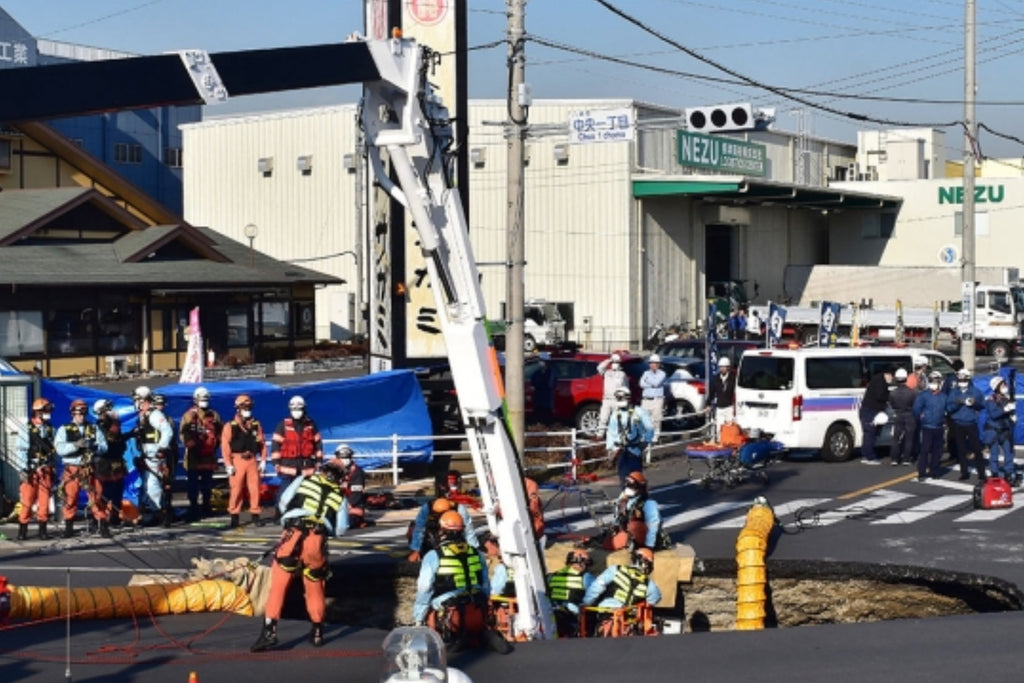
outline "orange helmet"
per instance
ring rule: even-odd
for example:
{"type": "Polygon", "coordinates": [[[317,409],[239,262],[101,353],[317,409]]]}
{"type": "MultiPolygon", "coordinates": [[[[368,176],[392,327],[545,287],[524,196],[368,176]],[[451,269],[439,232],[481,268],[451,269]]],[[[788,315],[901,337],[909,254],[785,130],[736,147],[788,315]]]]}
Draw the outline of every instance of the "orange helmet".
{"type": "Polygon", "coordinates": [[[630,485],[631,480],[639,487],[646,487],[647,483],[646,479],[642,472],[636,471],[631,473],[626,477],[625,482],[626,486],[630,485]]]}
{"type": "Polygon", "coordinates": [[[447,498],[436,498],[432,504],[431,509],[434,514],[440,515],[453,509],[453,504],[447,498]]]}
{"type": "Polygon", "coordinates": [[[633,564],[648,574],[653,570],[654,558],[653,551],[649,548],[645,547],[641,547],[636,549],[633,555],[633,564]]]}
{"type": "Polygon", "coordinates": [[[246,408],[250,409],[252,408],[253,402],[250,396],[245,394],[240,394],[235,400],[234,404],[237,410],[238,409],[246,408]]]}
{"type": "Polygon", "coordinates": [[[460,532],[464,531],[464,522],[462,516],[457,512],[453,510],[449,510],[441,515],[439,521],[440,528],[445,531],[460,532]]]}
{"type": "Polygon", "coordinates": [[[33,401],[32,406],[33,412],[51,412],[53,408],[52,403],[48,399],[42,398],[38,398],[33,401]]]}
{"type": "Polygon", "coordinates": [[[75,399],[70,405],[70,412],[74,414],[79,411],[82,414],[86,414],[88,411],[88,405],[84,400],[80,399],[75,399]]]}

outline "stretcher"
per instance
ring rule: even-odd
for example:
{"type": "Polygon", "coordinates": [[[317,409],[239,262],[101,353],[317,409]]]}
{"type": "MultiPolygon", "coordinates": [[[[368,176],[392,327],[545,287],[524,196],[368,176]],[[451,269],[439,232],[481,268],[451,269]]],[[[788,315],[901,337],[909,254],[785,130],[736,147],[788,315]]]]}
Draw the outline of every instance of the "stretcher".
{"type": "Polygon", "coordinates": [[[688,461],[688,478],[693,479],[695,475],[694,461],[703,461],[707,468],[699,480],[699,484],[702,489],[708,490],[718,483],[731,488],[754,478],[759,479],[763,484],[767,484],[769,480],[766,468],[775,461],[783,449],[783,444],[765,439],[749,440],[736,448],[717,443],[704,443],[687,446],[685,450],[688,461]]]}

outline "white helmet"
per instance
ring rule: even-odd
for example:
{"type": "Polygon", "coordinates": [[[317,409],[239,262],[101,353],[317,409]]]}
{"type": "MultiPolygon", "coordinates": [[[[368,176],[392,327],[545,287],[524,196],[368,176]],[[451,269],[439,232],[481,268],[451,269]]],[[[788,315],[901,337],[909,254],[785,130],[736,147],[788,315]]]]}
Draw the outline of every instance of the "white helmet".
{"type": "Polygon", "coordinates": [[[132,398],[137,401],[140,400],[151,400],[152,396],[152,392],[148,386],[143,385],[138,387],[134,390],[132,394],[132,398]]]}
{"type": "Polygon", "coordinates": [[[624,387],[620,387],[614,390],[614,396],[617,398],[625,398],[630,396],[630,390],[624,387]]]}
{"type": "Polygon", "coordinates": [[[618,353],[613,353],[610,358],[611,363],[620,363],[621,361],[621,357],[618,353]]]}
{"type": "Polygon", "coordinates": [[[114,404],[108,399],[101,398],[96,400],[93,404],[92,409],[93,414],[97,417],[99,417],[104,413],[112,409],[114,404]]]}
{"type": "Polygon", "coordinates": [[[193,399],[197,404],[202,401],[210,401],[211,397],[211,392],[204,387],[200,386],[201,387],[196,388],[193,394],[193,399]]]}
{"type": "Polygon", "coordinates": [[[340,443],[334,450],[334,454],[335,458],[342,460],[346,467],[352,462],[354,452],[351,447],[344,443],[340,443]]]}
{"type": "Polygon", "coordinates": [[[1005,381],[1003,377],[999,375],[995,375],[997,376],[992,377],[989,384],[991,390],[996,391],[1005,381]]]}
{"type": "Polygon", "coordinates": [[[718,368],[727,368],[731,367],[731,360],[727,357],[722,357],[718,363],[718,368]]]}
{"type": "Polygon", "coordinates": [[[908,378],[907,370],[901,367],[896,370],[894,374],[894,378],[896,382],[906,382],[908,378]]]}
{"type": "Polygon", "coordinates": [[[913,365],[915,368],[928,366],[928,360],[925,356],[921,355],[917,355],[913,357],[913,365]]]}
{"type": "Polygon", "coordinates": [[[660,355],[656,354],[651,354],[648,358],[648,363],[661,363],[661,360],[660,355]]]}
{"type": "Polygon", "coordinates": [[[290,410],[304,410],[306,405],[303,397],[297,395],[292,397],[289,401],[288,406],[290,410]]]}

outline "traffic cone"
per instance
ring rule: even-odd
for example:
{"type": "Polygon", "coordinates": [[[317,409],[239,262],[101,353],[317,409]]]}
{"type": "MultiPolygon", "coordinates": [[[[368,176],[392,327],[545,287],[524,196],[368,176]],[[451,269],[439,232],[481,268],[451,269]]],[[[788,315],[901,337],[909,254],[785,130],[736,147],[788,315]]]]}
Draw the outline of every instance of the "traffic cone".
{"type": "Polygon", "coordinates": [[[189,673],[188,683],[199,683],[199,678],[197,672],[193,671],[189,673]]]}

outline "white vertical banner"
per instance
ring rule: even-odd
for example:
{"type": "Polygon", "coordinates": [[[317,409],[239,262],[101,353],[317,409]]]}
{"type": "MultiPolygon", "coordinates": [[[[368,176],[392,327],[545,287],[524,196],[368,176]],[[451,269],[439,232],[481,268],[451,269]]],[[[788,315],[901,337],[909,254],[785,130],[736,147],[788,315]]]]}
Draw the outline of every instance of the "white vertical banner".
{"type": "MultiPolygon", "coordinates": [[[[430,74],[430,80],[438,89],[438,93],[453,118],[458,116],[456,83],[457,75],[455,54],[457,33],[455,0],[404,0],[402,19],[403,35],[431,48],[434,52],[442,54],[440,65],[430,74]]],[[[405,249],[406,319],[406,358],[441,358],[447,355],[430,280],[426,273],[426,266],[418,242],[418,235],[411,225],[412,215],[407,211],[405,249]]]]}
{"type": "Polygon", "coordinates": [[[179,382],[183,384],[199,384],[203,382],[204,363],[203,342],[200,324],[199,307],[195,307],[190,311],[188,328],[186,329],[187,343],[187,349],[185,362],[183,366],[179,382]]]}

